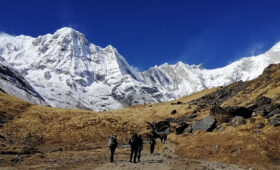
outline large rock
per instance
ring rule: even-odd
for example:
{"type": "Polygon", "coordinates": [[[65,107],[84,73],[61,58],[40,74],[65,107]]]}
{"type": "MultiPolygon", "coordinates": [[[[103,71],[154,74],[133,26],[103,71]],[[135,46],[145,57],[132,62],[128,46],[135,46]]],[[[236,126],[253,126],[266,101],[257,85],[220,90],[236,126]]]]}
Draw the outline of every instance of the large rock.
{"type": "Polygon", "coordinates": [[[158,134],[161,133],[166,133],[170,127],[170,121],[165,120],[163,121],[155,122],[151,123],[149,122],[145,122],[148,124],[147,129],[152,129],[152,131],[158,134]]]}
{"type": "Polygon", "coordinates": [[[199,130],[201,131],[205,131],[210,132],[216,127],[216,120],[214,116],[209,116],[201,120],[198,120],[194,121],[194,122],[192,126],[192,132],[194,133],[199,130]]]}
{"type": "Polygon", "coordinates": [[[235,116],[240,116],[244,118],[248,118],[251,117],[252,113],[253,112],[249,109],[244,107],[236,106],[238,107],[226,107],[224,108],[217,105],[214,105],[210,110],[210,115],[211,115],[215,116],[218,122],[218,123],[222,124],[223,123],[227,123],[231,121],[235,116]]]}
{"type": "Polygon", "coordinates": [[[276,126],[280,126],[280,115],[275,116],[273,119],[272,118],[269,122],[269,125],[272,125],[276,127],[276,126]]]}
{"type": "Polygon", "coordinates": [[[280,114],[280,109],[278,108],[277,108],[273,110],[267,114],[268,119],[270,117],[272,117],[277,114],[280,114]]]}
{"type": "Polygon", "coordinates": [[[256,105],[257,103],[258,107],[262,107],[260,106],[271,104],[272,99],[264,96],[260,96],[262,97],[257,98],[256,105]]]}
{"type": "Polygon", "coordinates": [[[187,123],[183,122],[179,124],[181,125],[180,126],[176,128],[176,134],[179,135],[185,132],[185,129],[189,127],[189,125],[187,123]]]}
{"type": "Polygon", "coordinates": [[[244,125],[246,122],[244,118],[240,116],[237,116],[233,118],[230,123],[231,126],[236,127],[240,125],[244,125]]]}

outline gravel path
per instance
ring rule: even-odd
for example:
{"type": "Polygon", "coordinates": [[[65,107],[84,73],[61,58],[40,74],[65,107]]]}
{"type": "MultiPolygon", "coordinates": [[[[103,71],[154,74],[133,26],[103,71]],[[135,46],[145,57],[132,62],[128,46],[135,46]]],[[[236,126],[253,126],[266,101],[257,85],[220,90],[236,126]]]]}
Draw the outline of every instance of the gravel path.
{"type": "Polygon", "coordinates": [[[240,166],[219,163],[203,161],[195,160],[189,160],[183,159],[175,155],[174,154],[174,145],[170,144],[165,144],[162,151],[151,154],[146,151],[143,152],[141,161],[136,163],[129,162],[128,159],[129,155],[116,155],[115,162],[113,163],[109,163],[109,162],[101,165],[95,168],[95,169],[102,170],[114,169],[115,170],[173,170],[178,169],[182,170],[186,169],[187,170],[191,169],[206,170],[210,169],[217,170],[240,170],[244,168],[238,167],[240,166]]]}

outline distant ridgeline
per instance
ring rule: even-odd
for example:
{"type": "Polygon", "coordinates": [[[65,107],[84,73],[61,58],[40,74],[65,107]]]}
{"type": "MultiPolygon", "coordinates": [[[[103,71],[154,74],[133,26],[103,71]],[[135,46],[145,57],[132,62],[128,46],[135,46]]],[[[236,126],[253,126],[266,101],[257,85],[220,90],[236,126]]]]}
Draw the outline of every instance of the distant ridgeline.
{"type": "MultiPolygon", "coordinates": [[[[146,71],[142,72],[135,71],[127,62],[124,57],[119,54],[117,50],[110,45],[104,48],[100,47],[88,42],[83,34],[71,28],[66,27],[58,30],[53,34],[48,34],[34,38],[29,36],[12,36],[5,34],[0,34],[0,56],[4,58],[9,64],[11,68],[18,70],[26,83],[30,84],[29,88],[33,88],[32,92],[40,100],[45,102],[29,100],[28,101],[40,104],[44,103],[56,107],[88,109],[98,111],[108,110],[120,108],[131,105],[169,101],[187,95],[209,88],[226,85],[240,80],[245,81],[255,78],[261,74],[265,67],[271,64],[280,62],[280,42],[265,53],[257,56],[243,58],[224,67],[210,70],[205,69],[200,66],[190,65],[179,62],[174,65],[165,64],[153,67],[146,71]]],[[[12,90],[6,92],[19,97],[25,99],[27,94],[16,93],[12,90]]],[[[10,85],[2,83],[3,88],[10,85]]],[[[18,83],[11,83],[18,87],[18,83]]]]}

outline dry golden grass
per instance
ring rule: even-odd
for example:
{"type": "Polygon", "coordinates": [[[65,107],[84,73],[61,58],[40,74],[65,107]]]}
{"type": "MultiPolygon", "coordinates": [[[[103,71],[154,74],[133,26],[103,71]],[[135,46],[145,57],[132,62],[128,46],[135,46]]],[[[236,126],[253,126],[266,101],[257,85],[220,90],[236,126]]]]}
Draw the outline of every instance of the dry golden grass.
{"type": "Polygon", "coordinates": [[[233,127],[227,127],[224,132],[215,132],[209,133],[201,132],[197,134],[193,135],[191,134],[183,135],[178,138],[177,136],[172,139],[177,143],[176,153],[183,156],[194,159],[199,159],[213,161],[218,161],[226,163],[230,163],[248,165],[254,165],[259,166],[265,169],[274,169],[274,166],[279,166],[280,162],[280,147],[279,143],[280,137],[280,127],[276,128],[269,126],[262,130],[262,134],[254,134],[253,131],[255,124],[252,124],[248,121],[247,124],[235,128],[233,127]]]}
{"type": "MultiPolygon", "coordinates": [[[[88,154],[100,155],[104,154],[107,142],[108,136],[114,134],[118,134],[118,141],[123,144],[128,144],[128,139],[132,132],[137,132],[143,134],[148,132],[145,121],[153,122],[163,120],[170,117],[176,118],[193,113],[196,106],[187,103],[193,100],[216,91],[220,88],[212,88],[171,102],[152,104],[131,106],[123,109],[104,112],[97,112],[75,109],[65,109],[34,105],[0,92],[0,114],[9,115],[10,119],[0,130],[1,134],[14,141],[19,145],[33,145],[43,152],[48,153],[47,157],[55,156],[56,152],[52,152],[61,147],[69,152],[76,151],[82,155],[88,150],[88,154]],[[173,110],[178,112],[174,115],[169,114],[173,110]],[[178,101],[182,102],[182,104],[170,104],[178,101]]],[[[225,132],[213,132],[211,133],[199,132],[195,134],[185,134],[178,136],[173,133],[168,136],[168,139],[176,145],[175,153],[186,158],[199,159],[229,163],[244,164],[250,164],[265,167],[263,168],[273,169],[274,165],[280,165],[280,129],[267,125],[268,121],[261,117],[257,117],[256,122],[252,124],[248,119],[246,124],[235,128],[229,126],[224,123],[225,132]],[[265,128],[261,130],[261,134],[253,134],[255,123],[262,121],[266,123],[265,128]]],[[[237,105],[246,106],[254,102],[257,97],[263,95],[273,98],[277,98],[280,94],[279,83],[280,71],[276,71],[275,73],[270,75],[271,82],[261,86],[259,82],[264,82],[265,76],[246,83],[246,89],[240,92],[234,97],[224,102],[222,106],[233,106],[237,105]]],[[[199,113],[197,119],[200,119],[209,114],[209,110],[206,109],[199,113]]],[[[31,160],[36,158],[30,157],[31,160]]]]}

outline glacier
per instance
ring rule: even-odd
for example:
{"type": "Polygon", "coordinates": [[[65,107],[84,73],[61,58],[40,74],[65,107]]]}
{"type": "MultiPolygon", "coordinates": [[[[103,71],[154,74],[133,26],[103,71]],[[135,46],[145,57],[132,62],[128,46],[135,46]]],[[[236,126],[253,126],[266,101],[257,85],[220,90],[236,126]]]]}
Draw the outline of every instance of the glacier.
{"type": "Polygon", "coordinates": [[[206,89],[219,86],[224,86],[237,81],[245,81],[253,79],[260,75],[264,69],[270,64],[280,63],[280,43],[278,43],[265,53],[257,56],[245,57],[224,67],[215,69],[206,69],[199,65],[190,65],[179,62],[173,65],[165,64],[159,66],[151,67],[148,71],[140,72],[136,71],[115,48],[110,45],[104,48],[95,45],[89,42],[82,33],[71,28],[64,27],[51,34],[42,35],[35,38],[23,35],[17,36],[13,36],[6,34],[0,34],[0,57],[4,58],[14,69],[18,70],[21,74],[35,90],[43,98],[45,102],[54,107],[91,109],[90,110],[100,111],[123,108],[130,105],[163,102],[175,99],[206,89]]]}

